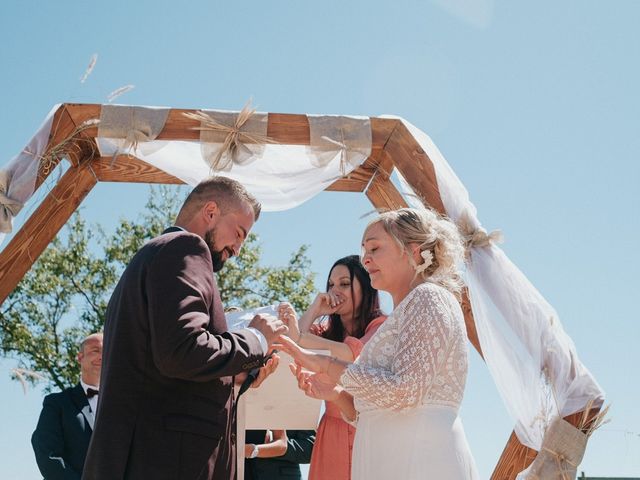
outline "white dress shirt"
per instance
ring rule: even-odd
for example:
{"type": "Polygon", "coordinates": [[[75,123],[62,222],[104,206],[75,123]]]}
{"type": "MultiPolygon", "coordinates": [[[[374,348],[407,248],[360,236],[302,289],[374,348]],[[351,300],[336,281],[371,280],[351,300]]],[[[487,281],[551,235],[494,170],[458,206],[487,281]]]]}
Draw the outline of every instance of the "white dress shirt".
{"type": "MultiPolygon", "coordinates": [[[[90,406],[91,412],[95,420],[95,414],[97,410],[98,395],[94,395],[93,397],[89,398],[87,398],[90,406]]],[[[90,385],[81,380],[80,382],[82,387],[85,394],[86,396],[88,388],[91,388],[95,390],[99,390],[99,386],[90,385]]]]}

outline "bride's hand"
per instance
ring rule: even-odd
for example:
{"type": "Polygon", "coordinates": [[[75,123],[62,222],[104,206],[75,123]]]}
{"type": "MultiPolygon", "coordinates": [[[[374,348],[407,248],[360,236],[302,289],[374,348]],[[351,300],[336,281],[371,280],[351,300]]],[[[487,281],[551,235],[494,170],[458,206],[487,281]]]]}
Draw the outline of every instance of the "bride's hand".
{"type": "Polygon", "coordinates": [[[298,319],[295,311],[293,307],[290,303],[286,302],[281,302],[278,306],[277,311],[278,317],[289,329],[288,333],[287,335],[296,342],[299,341],[301,334],[298,323],[298,319]]]}
{"type": "Polygon", "coordinates": [[[280,336],[277,347],[278,349],[287,353],[292,357],[297,364],[312,372],[321,373],[325,373],[328,369],[331,359],[329,356],[312,352],[301,347],[288,337],[284,336],[280,336]]]}
{"type": "Polygon", "coordinates": [[[341,389],[338,385],[334,382],[324,373],[313,373],[302,369],[300,365],[289,364],[290,369],[298,381],[298,387],[305,392],[306,395],[312,398],[329,401],[334,401],[338,399],[341,389]]]}

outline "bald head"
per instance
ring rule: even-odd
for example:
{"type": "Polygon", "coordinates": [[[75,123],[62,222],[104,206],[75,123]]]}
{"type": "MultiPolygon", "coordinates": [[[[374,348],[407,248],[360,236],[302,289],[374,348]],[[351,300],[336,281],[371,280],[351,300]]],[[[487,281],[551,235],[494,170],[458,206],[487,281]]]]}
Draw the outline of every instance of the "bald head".
{"type": "Polygon", "coordinates": [[[80,345],[80,351],[82,352],[88,344],[98,343],[102,343],[103,339],[103,333],[99,332],[98,333],[94,333],[89,335],[83,339],[80,345]]]}
{"type": "Polygon", "coordinates": [[[95,386],[99,386],[100,382],[103,341],[103,333],[95,333],[86,337],[81,343],[77,358],[80,365],[82,381],[89,385],[95,386]]]}

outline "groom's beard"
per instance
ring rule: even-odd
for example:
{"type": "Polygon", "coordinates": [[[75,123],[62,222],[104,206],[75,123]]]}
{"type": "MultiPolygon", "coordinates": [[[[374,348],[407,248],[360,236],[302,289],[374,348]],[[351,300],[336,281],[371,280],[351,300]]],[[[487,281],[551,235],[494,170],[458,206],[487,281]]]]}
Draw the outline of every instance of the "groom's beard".
{"type": "Polygon", "coordinates": [[[225,261],[233,256],[233,252],[228,248],[224,248],[219,251],[215,245],[214,236],[215,238],[215,228],[213,228],[206,232],[204,238],[205,242],[209,249],[211,255],[212,261],[213,271],[216,272],[220,271],[223,268],[225,261]],[[227,254],[227,259],[223,259],[223,254],[226,250],[227,254]]]}

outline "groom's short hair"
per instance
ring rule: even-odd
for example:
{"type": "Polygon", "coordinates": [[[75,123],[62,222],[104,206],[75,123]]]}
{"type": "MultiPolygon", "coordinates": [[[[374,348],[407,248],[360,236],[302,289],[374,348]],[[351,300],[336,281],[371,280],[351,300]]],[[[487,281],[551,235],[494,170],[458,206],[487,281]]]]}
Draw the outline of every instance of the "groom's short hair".
{"type": "Polygon", "coordinates": [[[254,212],[254,221],[258,220],[261,210],[261,205],[254,196],[250,194],[240,182],[224,176],[214,176],[201,181],[191,192],[186,198],[178,215],[178,219],[185,220],[190,220],[203,205],[210,201],[215,201],[222,212],[227,213],[241,208],[243,203],[249,204],[254,212]]]}

